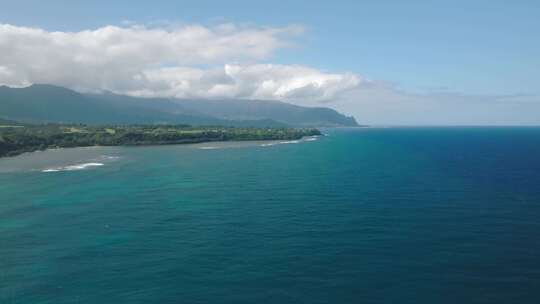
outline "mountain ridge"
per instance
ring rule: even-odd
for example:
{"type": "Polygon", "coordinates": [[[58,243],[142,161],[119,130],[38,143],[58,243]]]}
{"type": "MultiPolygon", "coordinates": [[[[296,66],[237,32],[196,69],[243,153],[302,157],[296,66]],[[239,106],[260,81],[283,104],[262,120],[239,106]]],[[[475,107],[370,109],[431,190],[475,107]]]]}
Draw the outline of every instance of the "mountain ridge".
{"type": "Polygon", "coordinates": [[[270,127],[317,127],[358,126],[354,118],[343,115],[332,109],[321,107],[304,107],[277,101],[229,99],[218,100],[197,99],[151,98],[126,96],[108,92],[98,94],[94,93],[82,93],[63,87],[45,84],[34,84],[23,88],[12,88],[5,86],[0,86],[0,117],[5,119],[31,123],[75,123],[98,124],[135,124],[140,123],[151,124],[168,123],[198,125],[208,125],[270,127]]]}

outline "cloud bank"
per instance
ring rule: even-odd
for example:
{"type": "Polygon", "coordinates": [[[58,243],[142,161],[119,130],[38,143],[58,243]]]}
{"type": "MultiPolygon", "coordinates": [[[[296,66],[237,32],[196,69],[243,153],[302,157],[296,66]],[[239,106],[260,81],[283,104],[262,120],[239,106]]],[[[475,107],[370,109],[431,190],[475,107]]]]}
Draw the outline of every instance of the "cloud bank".
{"type": "Polygon", "coordinates": [[[186,98],[231,98],[293,100],[298,103],[331,100],[348,90],[357,86],[361,81],[359,76],[348,73],[342,74],[325,72],[305,66],[265,64],[258,63],[271,57],[277,50],[294,45],[294,38],[304,30],[299,25],[279,28],[241,27],[231,24],[225,24],[214,27],[195,25],[179,27],[172,29],[137,26],[124,27],[110,26],[79,32],[53,32],[40,29],[0,24],[0,84],[12,86],[26,86],[33,83],[55,84],[83,91],[95,91],[106,90],[118,93],[141,96],[162,96],[186,98]]]}
{"type": "Polygon", "coordinates": [[[333,73],[305,66],[273,64],[266,63],[281,49],[293,47],[304,30],[301,26],[271,27],[243,26],[224,24],[213,27],[194,25],[176,27],[110,26],[76,32],[55,32],[42,29],[0,24],[0,85],[25,87],[33,83],[55,84],[81,91],[110,91],[134,96],[192,98],[231,98],[281,100],[307,106],[324,105],[355,116],[359,122],[369,124],[439,125],[506,124],[540,124],[540,98],[536,96],[511,96],[467,95],[455,93],[412,93],[380,81],[370,81],[352,73],[333,73]]]}
{"type": "Polygon", "coordinates": [[[227,64],[222,67],[208,69],[186,68],[166,68],[142,71],[139,81],[144,84],[141,89],[135,89],[126,93],[141,96],[173,96],[183,98],[195,97],[212,98],[238,98],[284,100],[292,100],[298,103],[304,102],[309,103],[330,100],[336,97],[345,91],[354,87],[360,83],[360,78],[353,74],[335,74],[325,73],[309,67],[291,65],[259,64],[243,65],[227,64]]]}

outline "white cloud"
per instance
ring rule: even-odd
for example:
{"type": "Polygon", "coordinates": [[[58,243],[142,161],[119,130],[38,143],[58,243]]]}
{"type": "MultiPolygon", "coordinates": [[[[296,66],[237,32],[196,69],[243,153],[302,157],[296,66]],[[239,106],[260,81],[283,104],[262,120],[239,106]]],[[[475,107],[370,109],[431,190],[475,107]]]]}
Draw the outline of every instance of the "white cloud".
{"type": "Polygon", "coordinates": [[[294,26],[279,28],[269,28],[238,26],[231,24],[224,24],[214,27],[206,27],[198,25],[177,27],[172,29],[137,26],[122,27],[110,26],[79,32],[52,32],[41,29],[0,24],[0,84],[23,86],[32,83],[49,83],[81,90],[108,90],[120,93],[149,96],[254,98],[291,100],[299,103],[328,100],[361,83],[357,75],[326,73],[309,67],[285,65],[259,64],[255,62],[269,59],[276,50],[291,46],[294,42],[293,38],[303,32],[302,27],[294,26]]]}
{"type": "Polygon", "coordinates": [[[208,27],[198,25],[146,27],[126,23],[124,27],[110,26],[79,32],[52,32],[41,29],[0,24],[0,85],[25,86],[35,83],[54,84],[84,91],[106,90],[129,95],[192,98],[233,98],[282,100],[301,105],[325,105],[355,116],[360,123],[375,124],[540,124],[540,98],[536,96],[483,96],[452,93],[435,93],[423,94],[409,92],[383,82],[366,80],[353,73],[332,73],[304,66],[294,65],[265,64],[277,50],[294,45],[296,36],[302,33],[302,27],[268,28],[230,24],[208,27]]]}
{"type": "Polygon", "coordinates": [[[359,77],[353,74],[336,74],[326,73],[308,67],[300,66],[265,64],[259,64],[239,65],[227,64],[223,66],[209,69],[186,68],[182,67],[144,70],[138,80],[142,83],[141,89],[130,90],[124,93],[141,96],[173,96],[181,98],[197,97],[208,98],[236,98],[288,100],[298,103],[315,103],[336,98],[344,92],[358,85],[361,81],[359,77]]]}

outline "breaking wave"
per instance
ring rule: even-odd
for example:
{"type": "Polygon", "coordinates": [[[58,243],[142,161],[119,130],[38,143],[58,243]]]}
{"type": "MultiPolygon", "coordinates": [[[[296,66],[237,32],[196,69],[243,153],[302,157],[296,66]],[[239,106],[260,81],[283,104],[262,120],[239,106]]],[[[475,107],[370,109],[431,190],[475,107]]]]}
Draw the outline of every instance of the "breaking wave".
{"type": "Polygon", "coordinates": [[[287,144],[295,144],[303,142],[306,142],[315,141],[319,139],[319,136],[309,136],[298,140],[292,140],[275,142],[265,143],[258,145],[261,147],[266,147],[278,145],[287,144]]]}
{"type": "Polygon", "coordinates": [[[211,146],[202,146],[204,147],[199,147],[199,149],[208,150],[219,149],[219,147],[211,146]]]}
{"type": "Polygon", "coordinates": [[[52,172],[69,171],[82,170],[87,169],[93,167],[97,167],[105,165],[102,163],[92,162],[90,163],[85,163],[73,165],[58,167],[48,168],[41,171],[42,172],[52,172]]]}

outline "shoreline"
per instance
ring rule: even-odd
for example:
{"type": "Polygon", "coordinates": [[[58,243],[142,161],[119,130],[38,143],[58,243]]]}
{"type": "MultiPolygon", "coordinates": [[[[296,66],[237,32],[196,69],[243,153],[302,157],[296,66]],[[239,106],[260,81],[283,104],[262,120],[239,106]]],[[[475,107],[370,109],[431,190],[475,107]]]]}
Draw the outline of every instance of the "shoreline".
{"type": "Polygon", "coordinates": [[[8,128],[0,129],[0,157],[12,157],[28,152],[42,151],[53,148],[64,148],[102,146],[136,146],[192,144],[221,141],[288,140],[298,140],[305,136],[322,135],[318,129],[310,128],[241,128],[219,127],[195,127],[180,125],[146,125],[112,126],[60,125],[37,125],[18,128],[8,128]]]}
{"type": "Polygon", "coordinates": [[[277,139],[273,138],[265,139],[258,139],[254,140],[250,139],[242,139],[224,140],[220,139],[214,140],[186,141],[164,142],[143,142],[131,144],[107,145],[87,145],[59,147],[47,147],[43,149],[38,149],[22,151],[12,151],[14,152],[7,155],[0,155],[0,159],[12,158],[27,154],[57,150],[84,148],[115,147],[142,147],[161,146],[184,145],[193,145],[209,143],[244,142],[267,142],[278,144],[282,142],[280,141],[302,140],[306,138],[321,137],[326,136],[322,133],[318,135],[307,135],[297,138],[287,138],[277,139]]]}

